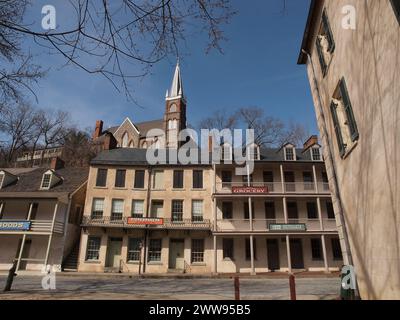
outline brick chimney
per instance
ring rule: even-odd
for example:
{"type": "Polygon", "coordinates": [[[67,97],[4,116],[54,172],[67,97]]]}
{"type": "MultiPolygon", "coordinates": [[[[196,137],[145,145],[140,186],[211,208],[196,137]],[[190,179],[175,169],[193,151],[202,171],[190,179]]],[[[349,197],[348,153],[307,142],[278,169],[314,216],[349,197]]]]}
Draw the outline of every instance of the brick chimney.
{"type": "Polygon", "coordinates": [[[50,169],[54,170],[58,170],[64,168],[65,163],[64,162],[63,160],[57,157],[53,157],[51,160],[50,167],[50,169]]]}
{"type": "Polygon", "coordinates": [[[102,120],[98,120],[97,119],[96,124],[95,130],[93,134],[93,139],[96,139],[97,138],[102,134],[103,130],[103,122],[102,120]]]}
{"type": "Polygon", "coordinates": [[[303,147],[303,151],[305,151],[316,144],[318,144],[318,137],[317,135],[313,135],[304,143],[303,147]]]}
{"type": "Polygon", "coordinates": [[[108,150],[115,149],[117,146],[117,142],[113,135],[111,133],[107,132],[105,135],[104,143],[103,146],[103,150],[108,150]]]}

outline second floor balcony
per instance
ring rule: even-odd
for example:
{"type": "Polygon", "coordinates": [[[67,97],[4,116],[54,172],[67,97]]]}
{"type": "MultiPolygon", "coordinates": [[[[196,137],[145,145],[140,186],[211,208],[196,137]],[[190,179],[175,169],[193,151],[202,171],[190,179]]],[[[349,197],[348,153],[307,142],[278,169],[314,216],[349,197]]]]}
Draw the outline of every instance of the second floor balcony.
{"type": "Polygon", "coordinates": [[[250,182],[250,185],[246,182],[217,182],[216,184],[215,193],[223,195],[229,194],[236,195],[257,195],[259,196],[271,194],[271,195],[278,194],[324,194],[329,195],[330,193],[329,184],[326,182],[319,181],[315,182],[250,182]]]}
{"type": "Polygon", "coordinates": [[[59,221],[55,221],[53,226],[53,220],[32,220],[10,219],[0,219],[0,234],[19,234],[23,233],[28,234],[50,234],[52,233],[63,234],[64,230],[64,223],[59,221]]]}
{"type": "Polygon", "coordinates": [[[210,230],[211,232],[212,226],[210,220],[197,217],[193,217],[190,219],[185,219],[180,216],[173,216],[173,218],[164,218],[152,217],[148,218],[140,217],[126,217],[111,215],[113,216],[83,216],[82,227],[95,227],[132,229],[133,228],[146,229],[144,228],[153,229],[164,229],[187,230],[210,230]]]}

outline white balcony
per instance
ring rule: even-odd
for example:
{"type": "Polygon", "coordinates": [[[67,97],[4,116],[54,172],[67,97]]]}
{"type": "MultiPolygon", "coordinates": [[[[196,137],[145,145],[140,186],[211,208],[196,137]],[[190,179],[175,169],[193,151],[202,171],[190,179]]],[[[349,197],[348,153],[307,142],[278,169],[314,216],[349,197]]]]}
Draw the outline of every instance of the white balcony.
{"type": "Polygon", "coordinates": [[[216,194],[226,194],[247,195],[290,194],[330,194],[329,186],[328,183],[318,181],[317,183],[311,182],[269,182],[251,182],[249,186],[255,189],[247,192],[241,192],[237,188],[244,187],[242,188],[249,187],[247,182],[216,182],[216,194]]]}
{"type": "Polygon", "coordinates": [[[220,232],[276,232],[276,230],[271,230],[271,224],[294,225],[304,225],[305,227],[304,232],[317,232],[326,231],[335,232],[337,231],[335,219],[322,219],[322,229],[321,227],[321,223],[319,219],[306,219],[289,219],[287,224],[284,219],[253,219],[253,227],[251,231],[250,226],[250,220],[238,219],[223,219],[217,220],[217,231],[220,232]]]}

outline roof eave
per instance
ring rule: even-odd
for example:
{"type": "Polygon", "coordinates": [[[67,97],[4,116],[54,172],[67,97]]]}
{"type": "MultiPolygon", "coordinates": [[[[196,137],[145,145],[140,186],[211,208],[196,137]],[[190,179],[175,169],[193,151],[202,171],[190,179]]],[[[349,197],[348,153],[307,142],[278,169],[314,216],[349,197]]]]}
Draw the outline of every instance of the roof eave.
{"type": "Polygon", "coordinates": [[[309,52],[311,41],[312,36],[313,36],[312,32],[315,28],[314,29],[316,21],[317,23],[316,15],[318,14],[319,10],[324,4],[325,0],[311,0],[309,12],[305,29],[302,42],[297,64],[302,65],[306,63],[307,61],[307,56],[303,51],[309,52]]]}

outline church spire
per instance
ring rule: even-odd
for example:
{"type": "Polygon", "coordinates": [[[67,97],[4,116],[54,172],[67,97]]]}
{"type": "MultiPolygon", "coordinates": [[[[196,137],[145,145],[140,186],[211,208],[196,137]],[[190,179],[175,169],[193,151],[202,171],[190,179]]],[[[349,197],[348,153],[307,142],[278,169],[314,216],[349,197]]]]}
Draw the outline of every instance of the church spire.
{"type": "Polygon", "coordinates": [[[179,59],[178,59],[173,79],[171,86],[171,88],[168,94],[167,98],[172,98],[183,97],[183,91],[182,80],[179,63],[179,59]]]}

